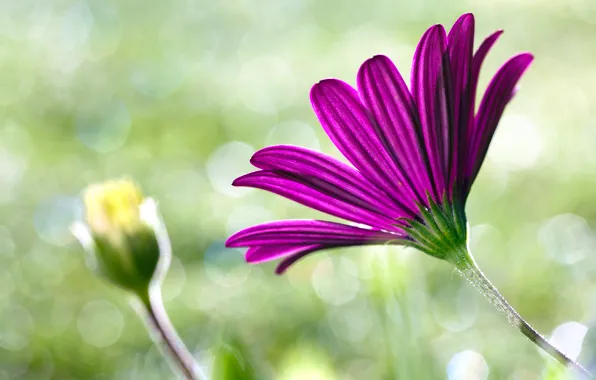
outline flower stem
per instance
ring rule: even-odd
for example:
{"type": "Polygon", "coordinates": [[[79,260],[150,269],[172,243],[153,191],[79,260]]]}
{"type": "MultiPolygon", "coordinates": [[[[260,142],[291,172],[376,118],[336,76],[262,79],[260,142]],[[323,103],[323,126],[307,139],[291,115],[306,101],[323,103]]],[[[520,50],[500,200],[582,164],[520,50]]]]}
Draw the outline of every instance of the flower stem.
{"type": "Polygon", "coordinates": [[[207,380],[207,378],[202,372],[191,354],[178,335],[167,314],[164,307],[160,288],[158,284],[154,284],[146,294],[139,294],[140,305],[138,305],[137,310],[146,323],[147,329],[152,339],[158,347],[174,372],[182,374],[187,380],[207,380]]]}
{"type": "Polygon", "coordinates": [[[579,375],[587,379],[592,378],[591,373],[550,343],[527,322],[518,313],[505,299],[486,277],[479,268],[472,257],[467,250],[462,250],[452,262],[455,264],[461,275],[471,282],[485,297],[496,309],[506,317],[510,324],[514,326],[532,342],[565,366],[573,369],[579,375]]]}

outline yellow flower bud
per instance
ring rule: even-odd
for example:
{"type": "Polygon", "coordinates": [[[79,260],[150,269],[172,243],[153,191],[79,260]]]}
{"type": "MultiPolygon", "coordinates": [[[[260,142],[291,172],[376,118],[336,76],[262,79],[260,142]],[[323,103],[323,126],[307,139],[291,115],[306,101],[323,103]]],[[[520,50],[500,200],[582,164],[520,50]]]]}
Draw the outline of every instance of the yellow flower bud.
{"type": "Polygon", "coordinates": [[[157,206],[151,198],[144,198],[139,188],[130,180],[124,179],[89,186],[84,192],[83,196],[85,207],[85,221],[75,224],[72,229],[83,246],[95,259],[95,268],[100,274],[121,287],[136,292],[144,292],[155,277],[159,265],[165,269],[169,263],[169,240],[157,211],[157,206]]]}
{"type": "Polygon", "coordinates": [[[111,181],[104,184],[97,184],[91,185],[84,191],[84,201],[86,212],[86,220],[92,230],[97,233],[107,234],[125,231],[129,232],[141,227],[140,214],[139,208],[143,202],[143,197],[140,191],[131,180],[119,180],[117,181],[111,181]]]}

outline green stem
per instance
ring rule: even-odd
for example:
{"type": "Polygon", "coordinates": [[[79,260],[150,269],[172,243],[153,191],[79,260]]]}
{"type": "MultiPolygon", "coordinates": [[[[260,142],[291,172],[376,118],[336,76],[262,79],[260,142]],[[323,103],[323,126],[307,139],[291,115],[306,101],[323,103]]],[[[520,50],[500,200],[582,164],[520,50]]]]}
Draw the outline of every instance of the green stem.
{"type": "Polygon", "coordinates": [[[452,262],[457,268],[462,276],[469,280],[485,297],[498,311],[506,317],[510,324],[517,328],[531,341],[562,364],[572,369],[584,378],[592,378],[591,374],[579,364],[570,358],[550,343],[524,320],[491,283],[481,271],[468,251],[464,249],[453,257],[452,262]]]}
{"type": "Polygon", "coordinates": [[[147,292],[143,294],[139,294],[140,305],[137,309],[141,317],[145,320],[148,331],[152,339],[158,347],[174,372],[182,374],[187,380],[207,380],[207,378],[202,372],[196,363],[192,355],[179,337],[166,312],[161,295],[161,291],[159,285],[153,284],[147,292]]]}

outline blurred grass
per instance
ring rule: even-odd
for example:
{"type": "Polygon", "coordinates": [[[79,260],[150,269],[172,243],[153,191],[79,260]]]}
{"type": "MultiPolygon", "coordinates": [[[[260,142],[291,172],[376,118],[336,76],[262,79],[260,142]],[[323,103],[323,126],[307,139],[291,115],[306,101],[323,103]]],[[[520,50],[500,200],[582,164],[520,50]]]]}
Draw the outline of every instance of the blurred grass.
{"type": "MultiPolygon", "coordinates": [[[[500,27],[506,31],[487,60],[480,85],[484,86],[504,59],[519,51],[532,51],[537,57],[501,124],[468,205],[473,250],[481,267],[522,315],[545,335],[567,320],[591,326],[595,319],[596,183],[595,55],[592,36],[596,31],[596,8],[590,0],[473,1],[297,1],[134,1],[0,1],[0,351],[0,379],[163,379],[171,376],[122,294],[88,273],[81,250],[68,233],[68,224],[82,213],[77,193],[89,183],[130,174],[161,204],[177,257],[165,287],[167,306],[181,334],[203,364],[209,366],[222,343],[235,346],[259,378],[310,379],[539,379],[546,367],[544,358],[446,265],[415,251],[384,247],[336,250],[306,259],[282,277],[273,275],[273,264],[247,266],[240,251],[223,249],[223,240],[234,231],[254,223],[278,218],[321,217],[316,213],[264,192],[238,190],[228,186],[233,178],[250,170],[248,159],[255,149],[275,143],[300,144],[338,156],[311,112],[307,94],[312,84],[325,77],[337,77],[354,84],[358,65],[373,54],[388,54],[407,77],[416,42],[426,28],[436,22],[449,26],[463,12],[473,11],[477,17],[477,40],[500,27]]],[[[593,341],[581,359],[593,363],[593,341]]]]}

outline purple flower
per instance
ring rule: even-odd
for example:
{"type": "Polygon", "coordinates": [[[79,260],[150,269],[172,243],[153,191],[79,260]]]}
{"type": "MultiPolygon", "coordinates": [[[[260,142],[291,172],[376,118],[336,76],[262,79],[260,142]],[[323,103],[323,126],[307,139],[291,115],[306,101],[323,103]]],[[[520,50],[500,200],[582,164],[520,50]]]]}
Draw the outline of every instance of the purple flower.
{"type": "Polygon", "coordinates": [[[590,373],[551,344],[527,323],[503,297],[478,268],[467,246],[467,226],[465,204],[472,185],[479,171],[504,108],[514,95],[516,84],[534,58],[527,52],[510,58],[493,77],[475,113],[475,103],[479,72],[484,58],[502,32],[497,31],[485,39],[477,51],[473,54],[474,16],[466,13],[458,19],[448,35],[440,24],[432,27],[423,35],[414,55],[410,89],[393,64],[386,56],[374,56],[361,66],[357,79],[358,90],[337,79],[322,80],[311,89],[311,101],[317,117],[333,142],[352,165],[347,165],[321,153],[298,147],[284,145],[268,147],[255,153],[250,162],[260,170],[235,179],[234,185],[258,188],[270,191],[317,210],[351,221],[354,225],[315,220],[282,220],[249,227],[231,236],[225,244],[229,247],[249,247],[246,256],[247,262],[261,262],[281,258],[277,273],[281,273],[298,260],[313,252],[329,248],[377,244],[398,244],[415,247],[428,254],[448,261],[485,296],[508,321],[539,347],[563,364],[571,367],[584,378],[592,378],[590,373]]]}
{"type": "Polygon", "coordinates": [[[233,235],[226,242],[227,247],[247,247],[246,260],[253,263],[282,258],[276,273],[283,273],[292,263],[313,252],[329,248],[376,244],[399,244],[415,247],[426,253],[456,264],[466,257],[467,224],[464,209],[468,194],[481,166],[504,108],[514,95],[516,84],[533,59],[532,54],[524,53],[510,58],[493,77],[475,113],[476,92],[480,68],[485,57],[502,32],[497,31],[485,39],[477,51],[473,52],[474,16],[466,13],[458,19],[448,35],[442,25],[434,25],[424,33],[414,54],[410,89],[389,58],[379,55],[364,62],[357,75],[357,90],[337,79],[326,79],[314,85],[310,95],[313,108],[327,134],[352,166],[318,152],[295,146],[281,145],[268,147],[256,152],[250,161],[259,170],[236,179],[234,185],[264,189],[312,208],[349,221],[355,225],[316,220],[283,220],[252,226],[233,235]]]}

